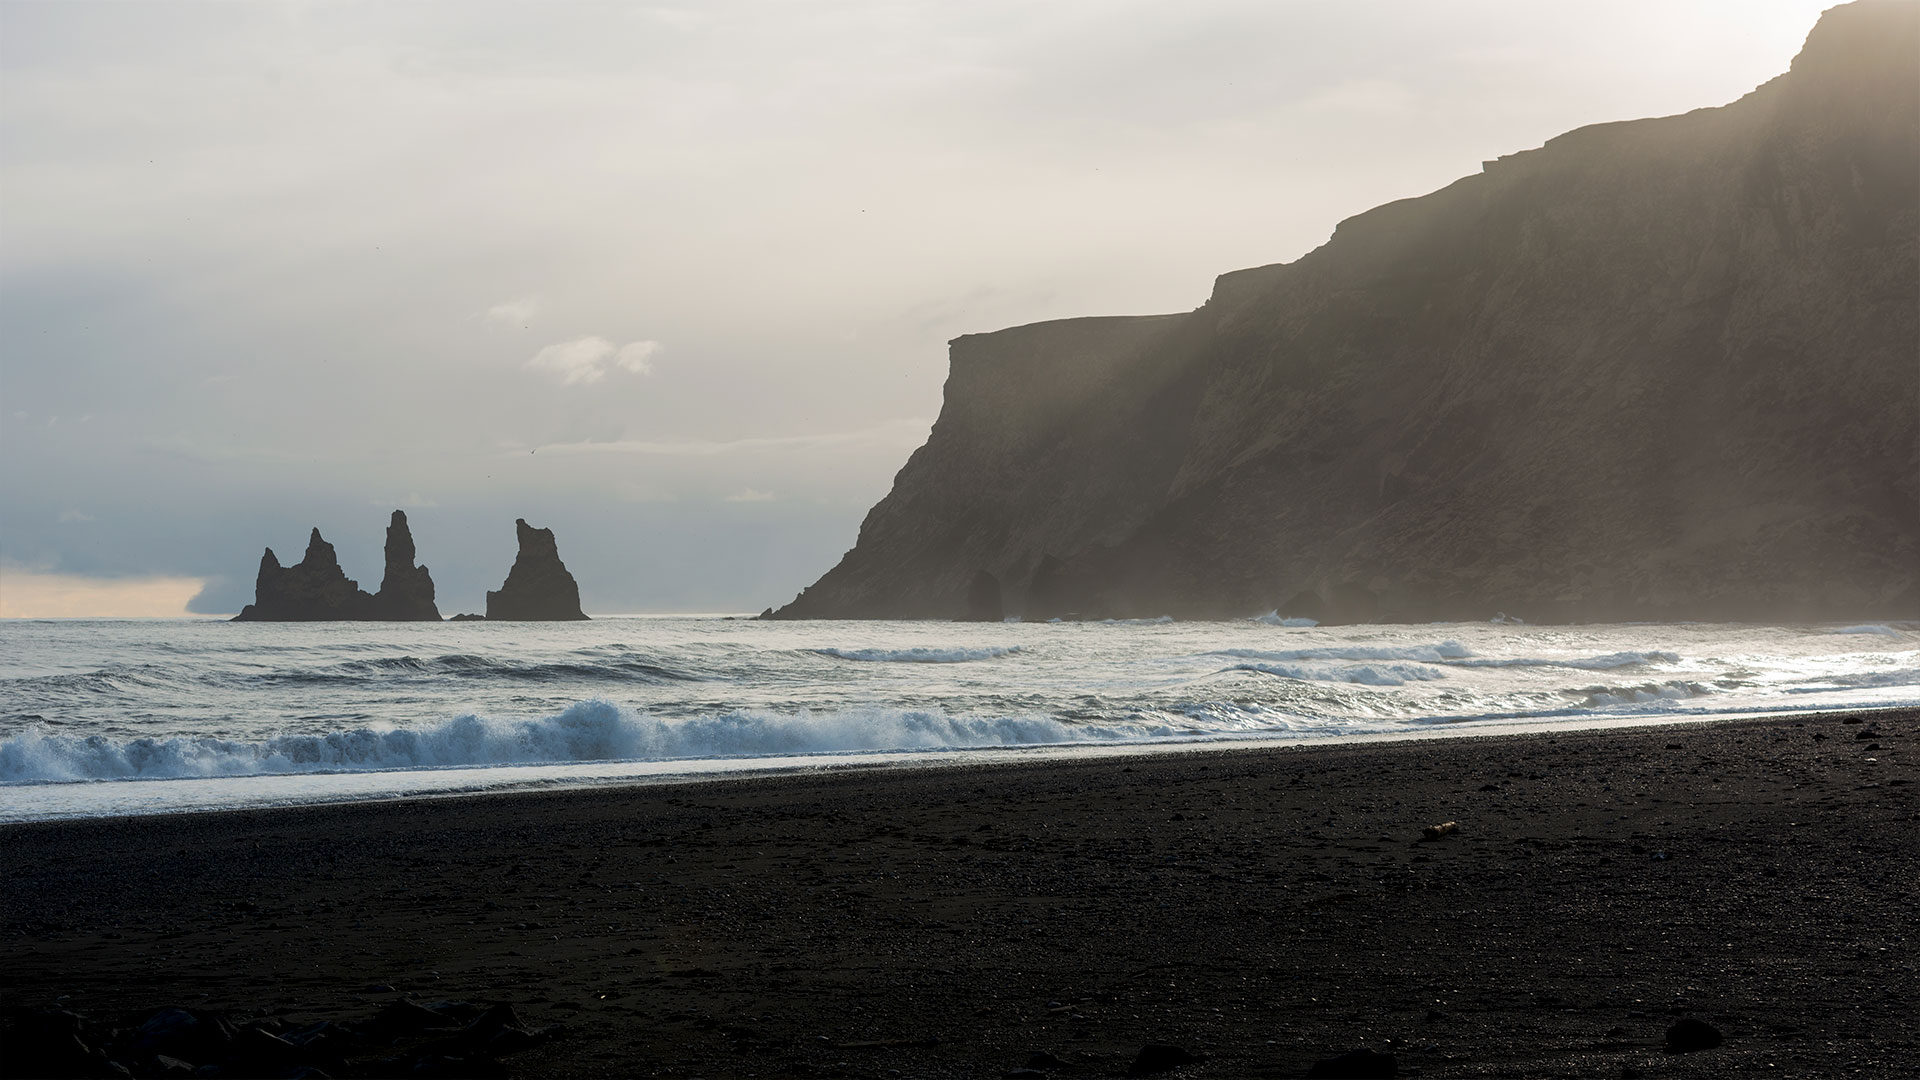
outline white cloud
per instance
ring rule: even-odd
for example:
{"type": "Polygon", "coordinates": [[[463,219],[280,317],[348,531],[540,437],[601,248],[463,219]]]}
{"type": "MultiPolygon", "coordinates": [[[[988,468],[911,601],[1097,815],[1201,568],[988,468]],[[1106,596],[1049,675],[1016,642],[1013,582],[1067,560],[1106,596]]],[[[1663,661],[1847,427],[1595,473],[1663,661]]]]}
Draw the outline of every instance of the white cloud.
{"type": "Polygon", "coordinates": [[[485,317],[488,321],[505,325],[524,325],[531,321],[544,307],[544,302],[537,297],[527,296],[497,304],[486,310],[485,317]]]}
{"type": "Polygon", "coordinates": [[[91,522],[96,519],[92,516],[76,509],[68,509],[61,512],[58,516],[58,523],[91,522]]]}
{"type": "Polygon", "coordinates": [[[652,370],[651,359],[660,349],[660,343],[650,340],[632,342],[620,348],[614,358],[616,364],[628,371],[638,374],[650,374],[652,370]]]}
{"type": "Polygon", "coordinates": [[[649,340],[632,342],[618,348],[605,337],[589,336],[547,346],[540,350],[525,366],[530,369],[544,371],[559,376],[563,385],[588,384],[600,381],[608,372],[611,365],[635,374],[649,374],[652,370],[651,359],[661,348],[660,343],[649,340]]]}
{"type": "Polygon", "coordinates": [[[776,497],[770,492],[763,491],[748,487],[734,494],[726,496],[724,501],[732,503],[764,502],[771,501],[776,497]]]}

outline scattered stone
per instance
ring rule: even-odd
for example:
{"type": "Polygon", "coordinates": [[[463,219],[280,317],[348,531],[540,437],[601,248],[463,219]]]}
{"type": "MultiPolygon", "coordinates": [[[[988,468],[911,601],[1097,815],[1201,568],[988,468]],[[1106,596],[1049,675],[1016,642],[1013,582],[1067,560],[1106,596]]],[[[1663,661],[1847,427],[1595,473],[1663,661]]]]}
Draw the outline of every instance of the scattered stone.
{"type": "Polygon", "coordinates": [[[1851,715],[1843,718],[1841,722],[1845,725],[1857,725],[1864,723],[1864,717],[1856,715],[1851,715]]]}
{"type": "Polygon", "coordinates": [[[1389,1080],[1400,1076],[1396,1056],[1363,1048],[1316,1062],[1306,1076],[1323,1080],[1375,1080],[1380,1077],[1389,1080]]]}
{"type": "Polygon", "coordinates": [[[1670,1026],[1665,1033],[1666,1048],[1669,1053],[1689,1053],[1721,1046],[1724,1040],[1722,1034],[1710,1024],[1694,1018],[1685,1018],[1670,1026]]]}
{"type": "Polygon", "coordinates": [[[1854,736],[1855,741],[1865,741],[1878,738],[1880,733],[1877,729],[1871,728],[1863,728],[1856,732],[1854,736]]]}
{"type": "Polygon", "coordinates": [[[384,1034],[405,1034],[437,1028],[458,1027],[458,1021],[427,1008],[419,1003],[404,998],[388,1004],[368,1022],[369,1028],[384,1034]]]}
{"type": "Polygon", "coordinates": [[[1457,821],[1448,821],[1423,828],[1423,838],[1427,840],[1436,840],[1457,831],[1459,827],[1457,821]]]}
{"type": "Polygon", "coordinates": [[[1148,1076],[1170,1071],[1186,1066],[1198,1063],[1203,1059],[1180,1047],[1166,1044],[1148,1044],[1140,1050],[1126,1071],[1127,1076],[1148,1076]]]}

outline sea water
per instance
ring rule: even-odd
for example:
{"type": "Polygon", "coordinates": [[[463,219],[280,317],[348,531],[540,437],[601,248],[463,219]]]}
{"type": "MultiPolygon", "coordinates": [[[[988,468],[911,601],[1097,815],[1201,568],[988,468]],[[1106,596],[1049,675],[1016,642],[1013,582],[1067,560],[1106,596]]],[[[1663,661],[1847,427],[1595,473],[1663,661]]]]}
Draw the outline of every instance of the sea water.
{"type": "Polygon", "coordinates": [[[184,811],[858,765],[962,762],[1240,743],[1467,733],[1920,704],[1920,623],[1796,626],[1677,624],[1536,627],[1503,623],[1320,627],[1289,620],[1094,623],[780,622],[692,616],[603,618],[583,623],[234,624],[216,620],[0,622],[0,821],[184,811]]]}

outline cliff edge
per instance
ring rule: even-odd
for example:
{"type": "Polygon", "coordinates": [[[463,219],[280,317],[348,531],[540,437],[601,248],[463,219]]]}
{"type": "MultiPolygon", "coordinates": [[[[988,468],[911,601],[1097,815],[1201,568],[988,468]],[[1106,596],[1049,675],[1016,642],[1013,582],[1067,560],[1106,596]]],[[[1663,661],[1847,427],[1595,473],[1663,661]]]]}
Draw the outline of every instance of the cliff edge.
{"type": "Polygon", "coordinates": [[[1272,610],[1335,621],[1485,619],[1499,610],[1534,621],[1920,617],[1920,4],[1863,0],[1827,11],[1788,72],[1724,108],[1577,129],[1424,197],[1391,203],[1341,223],[1325,245],[1294,262],[1222,275],[1204,307],[1184,315],[1059,321],[955,339],[940,420],[863,524],[855,549],[775,617],[978,618],[992,609],[981,582],[991,576],[1006,614],[1026,617],[1241,616],[1272,610]]]}

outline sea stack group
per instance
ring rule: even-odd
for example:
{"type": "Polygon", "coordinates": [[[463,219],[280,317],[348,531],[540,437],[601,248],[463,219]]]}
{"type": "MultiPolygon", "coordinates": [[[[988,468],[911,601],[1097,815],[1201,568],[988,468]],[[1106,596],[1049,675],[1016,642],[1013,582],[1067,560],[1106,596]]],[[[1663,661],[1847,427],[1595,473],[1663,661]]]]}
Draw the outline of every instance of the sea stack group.
{"type": "MultiPolygon", "coordinates": [[[[256,580],[256,599],[232,621],[441,621],[429,568],[415,565],[416,550],[405,513],[395,509],[387,531],[384,576],[378,592],[371,595],[344,574],[333,546],[314,527],[301,562],[283,567],[270,547],[264,551],[256,580]]],[[[553,530],[532,527],[523,519],[516,520],[519,553],[500,590],[487,592],[487,615],[455,615],[454,620],[535,621],[585,620],[575,579],[560,560],[553,530]]]]}

